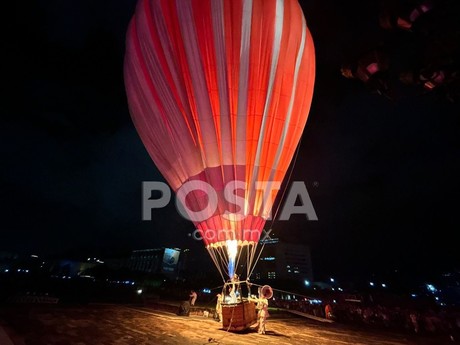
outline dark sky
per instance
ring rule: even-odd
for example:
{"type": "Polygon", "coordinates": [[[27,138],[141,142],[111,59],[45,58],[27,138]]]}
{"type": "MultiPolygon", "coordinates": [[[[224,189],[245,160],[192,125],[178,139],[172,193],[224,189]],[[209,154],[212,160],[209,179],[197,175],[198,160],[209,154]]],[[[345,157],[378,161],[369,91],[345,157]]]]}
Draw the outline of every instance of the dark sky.
{"type": "MultiPolygon", "coordinates": [[[[208,255],[187,234],[194,229],[192,224],[180,218],[172,205],[164,210],[154,211],[152,222],[141,222],[141,182],[162,179],[140,141],[129,116],[123,82],[124,35],[136,1],[42,0],[14,10],[4,43],[6,62],[2,78],[4,85],[0,134],[2,165],[0,171],[1,197],[0,249],[41,254],[92,252],[114,253],[125,249],[163,246],[193,247],[202,256],[208,255]]],[[[293,177],[306,183],[320,221],[311,222],[297,216],[292,221],[275,223],[274,231],[282,237],[309,244],[312,250],[314,270],[318,275],[379,272],[402,267],[433,271],[459,267],[458,232],[460,222],[458,217],[460,116],[459,106],[439,96],[414,92],[394,101],[370,92],[363,84],[345,79],[340,74],[341,63],[364,47],[377,44],[385,37],[378,25],[378,6],[371,2],[316,1],[303,3],[306,17],[314,38],[317,52],[317,78],[313,103],[293,177]]]]}

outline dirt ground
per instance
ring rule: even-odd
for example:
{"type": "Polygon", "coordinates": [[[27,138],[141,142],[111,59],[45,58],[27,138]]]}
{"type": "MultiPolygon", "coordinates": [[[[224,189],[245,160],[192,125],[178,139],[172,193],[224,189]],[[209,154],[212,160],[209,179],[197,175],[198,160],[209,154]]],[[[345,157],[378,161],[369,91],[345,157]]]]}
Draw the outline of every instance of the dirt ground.
{"type": "Polygon", "coordinates": [[[113,305],[95,305],[68,307],[45,305],[0,308],[0,317],[1,323],[16,345],[141,345],[168,344],[295,344],[330,345],[342,345],[361,344],[365,345],[440,344],[453,344],[449,339],[427,339],[390,333],[352,329],[336,324],[325,324],[288,314],[276,314],[268,319],[266,335],[258,335],[256,331],[251,329],[243,333],[231,333],[221,328],[220,324],[212,319],[199,316],[179,317],[174,314],[150,308],[113,305]]]}

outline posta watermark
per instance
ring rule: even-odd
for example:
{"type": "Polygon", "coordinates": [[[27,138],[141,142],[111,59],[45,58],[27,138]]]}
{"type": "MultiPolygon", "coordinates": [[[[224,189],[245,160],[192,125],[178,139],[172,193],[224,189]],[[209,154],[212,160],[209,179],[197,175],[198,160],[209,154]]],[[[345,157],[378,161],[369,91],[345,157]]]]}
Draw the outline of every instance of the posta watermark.
{"type": "MultiPolygon", "coordinates": [[[[247,198],[243,197],[241,191],[247,191],[247,184],[243,181],[231,181],[226,184],[223,189],[218,191],[207,182],[199,180],[192,180],[183,184],[176,192],[175,204],[178,212],[182,217],[195,223],[203,222],[219,212],[224,219],[235,221],[240,221],[249,215],[247,198]],[[188,197],[196,202],[187,202],[188,197]],[[228,209],[222,210],[223,205],[228,209]]],[[[287,221],[294,214],[305,215],[308,220],[317,222],[318,218],[304,181],[293,181],[281,209],[280,217],[276,220],[287,221]],[[300,204],[295,205],[298,199],[300,204]]],[[[172,195],[170,187],[165,182],[151,181],[144,181],[142,185],[142,220],[152,220],[152,210],[166,207],[171,200],[172,195]],[[155,195],[161,194],[158,198],[152,196],[155,195]]],[[[262,211],[261,216],[267,220],[272,219],[272,199],[273,192],[280,189],[280,182],[256,181],[248,199],[255,198],[256,193],[262,203],[259,207],[262,211]]]]}
{"type": "MultiPolygon", "coordinates": [[[[214,242],[225,241],[229,239],[233,239],[234,234],[234,230],[227,229],[221,230],[208,229],[204,231],[195,228],[194,232],[187,234],[195,240],[200,241],[204,239],[209,242],[214,242]]],[[[249,234],[249,238],[256,239],[259,241],[265,241],[271,239],[270,234],[272,232],[272,228],[268,230],[262,229],[261,233],[259,230],[252,230],[246,229],[248,230],[243,230],[243,238],[246,238],[246,235],[249,234]]]]}

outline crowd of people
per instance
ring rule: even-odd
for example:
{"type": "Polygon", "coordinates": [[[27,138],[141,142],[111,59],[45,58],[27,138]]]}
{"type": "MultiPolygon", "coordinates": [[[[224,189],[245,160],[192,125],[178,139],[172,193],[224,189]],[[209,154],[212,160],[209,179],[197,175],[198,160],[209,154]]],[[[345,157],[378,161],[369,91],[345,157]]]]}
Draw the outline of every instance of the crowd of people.
{"type": "Polygon", "coordinates": [[[379,327],[402,330],[415,333],[436,334],[459,334],[460,328],[460,313],[443,309],[436,310],[432,309],[423,309],[417,310],[412,308],[398,307],[387,307],[379,305],[373,305],[363,306],[352,303],[341,303],[333,307],[333,315],[337,321],[347,323],[352,322],[376,326],[379,327]]]}
{"type": "Polygon", "coordinates": [[[428,308],[426,309],[416,309],[405,307],[390,307],[379,305],[365,305],[361,303],[351,302],[345,302],[323,301],[320,303],[313,303],[308,299],[303,298],[296,300],[288,300],[276,299],[270,301],[270,306],[294,310],[315,316],[331,319],[341,323],[364,325],[375,327],[402,331],[417,334],[444,334],[448,335],[453,339],[460,340],[460,311],[456,310],[428,308]]]}

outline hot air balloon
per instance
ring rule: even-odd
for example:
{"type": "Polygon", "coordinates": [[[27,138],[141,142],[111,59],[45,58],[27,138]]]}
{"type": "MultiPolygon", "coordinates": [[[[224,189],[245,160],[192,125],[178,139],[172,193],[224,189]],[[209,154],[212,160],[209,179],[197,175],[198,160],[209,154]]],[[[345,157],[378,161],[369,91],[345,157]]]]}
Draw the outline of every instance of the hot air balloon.
{"type": "Polygon", "coordinates": [[[140,0],[128,28],[124,69],[125,82],[130,114],[141,139],[153,161],[176,194],[187,214],[193,222],[224,281],[238,273],[241,266],[245,267],[248,278],[254,263],[257,245],[282,181],[290,164],[307,120],[312,98],[315,70],[314,45],[301,8],[296,0],[140,0]]]}

